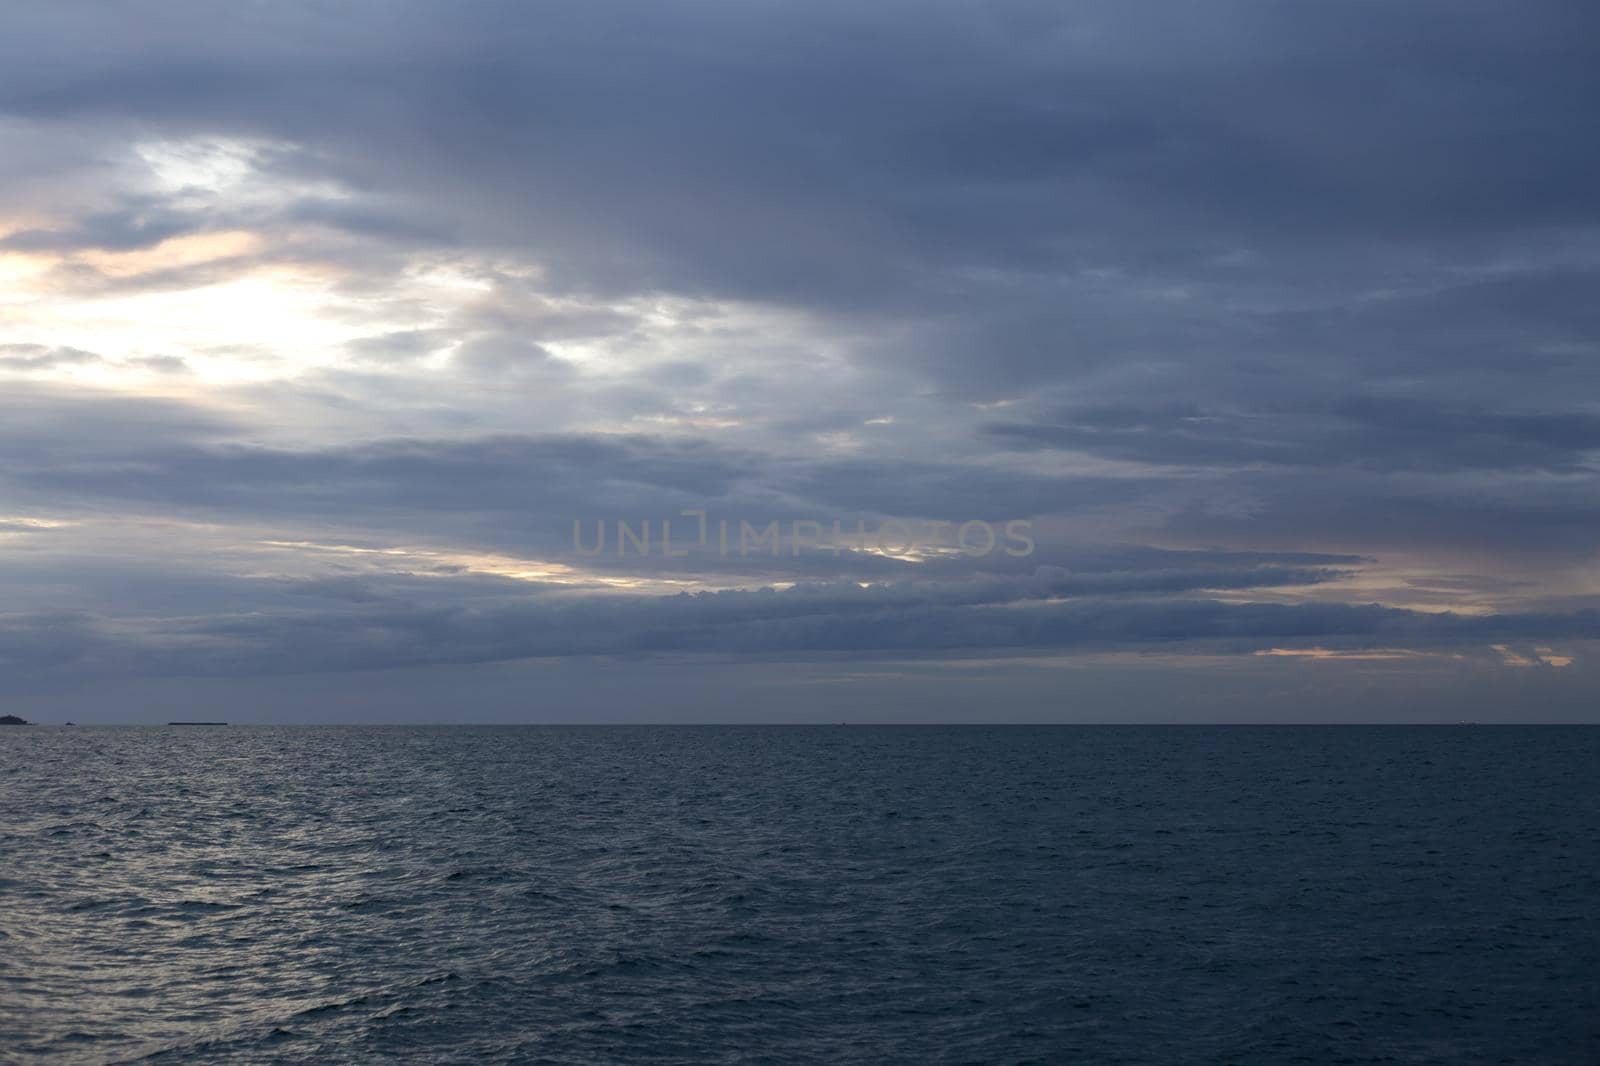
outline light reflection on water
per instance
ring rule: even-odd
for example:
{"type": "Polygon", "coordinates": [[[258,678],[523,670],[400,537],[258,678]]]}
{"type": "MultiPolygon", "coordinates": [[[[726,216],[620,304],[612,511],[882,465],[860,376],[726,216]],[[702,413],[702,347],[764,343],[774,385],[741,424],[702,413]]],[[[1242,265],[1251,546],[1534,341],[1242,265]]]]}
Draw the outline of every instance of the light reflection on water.
{"type": "Polygon", "coordinates": [[[434,1061],[609,1061],[648,1054],[677,1060],[1054,1061],[1538,1059],[1600,1062],[1593,1010],[1600,951],[1592,907],[1600,892],[1599,730],[1543,728],[401,728],[49,729],[0,730],[0,1052],[21,1058],[328,1061],[412,1057],[434,1061]]]}

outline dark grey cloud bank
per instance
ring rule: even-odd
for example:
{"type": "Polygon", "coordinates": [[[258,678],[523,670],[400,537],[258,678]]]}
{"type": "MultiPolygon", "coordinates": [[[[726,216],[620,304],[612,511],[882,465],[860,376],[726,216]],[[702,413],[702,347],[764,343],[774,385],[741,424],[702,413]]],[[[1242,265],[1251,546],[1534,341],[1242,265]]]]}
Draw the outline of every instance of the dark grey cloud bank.
{"type": "Polygon", "coordinates": [[[1600,149],[1590,131],[1600,96],[1600,13],[1580,3],[732,4],[23,4],[0,13],[0,115],[17,150],[0,154],[0,209],[33,220],[0,239],[0,251],[63,255],[150,250],[173,238],[248,228],[264,243],[227,261],[114,275],[85,258],[56,276],[63,292],[172,292],[263,263],[312,263],[335,270],[340,293],[384,292],[420,253],[538,263],[537,276],[503,273],[474,308],[428,328],[375,328],[345,347],[352,366],[197,401],[19,381],[96,362],[94,352],[0,336],[0,477],[10,599],[0,657],[13,675],[265,675],[592,655],[954,653],[1159,645],[1233,654],[1284,645],[1482,651],[1487,645],[1592,640],[1600,441],[1600,149]],[[1039,551],[1020,561],[810,555],[766,560],[571,558],[571,520],[666,518],[688,507],[759,520],[855,518],[1034,519],[1039,551]],[[672,357],[602,381],[555,353],[566,340],[639,343],[652,300],[763,307],[804,325],[761,349],[706,327],[672,357]],[[590,577],[732,581],[746,591],[624,599],[596,584],[547,585],[407,558],[340,557],[273,570],[253,555],[266,540],[501,554],[581,565],[590,577]],[[123,188],[102,162],[137,141],[248,139],[263,181],[289,192],[270,202],[123,188]],[[1279,602],[1288,586],[1324,593],[1390,555],[1462,571],[1496,609],[1477,615],[1422,615],[1387,587],[1345,602],[1279,602]],[[107,556],[87,526],[123,520],[235,531],[238,559],[107,556]],[[688,412],[716,419],[652,431],[648,418],[688,412]],[[381,423],[399,409],[427,414],[427,431],[381,423]],[[80,523],[40,531],[8,513],[80,523]],[[508,431],[503,410],[520,402],[529,424],[508,431]],[[840,452],[821,443],[844,432],[865,445],[840,452]]]}
{"type": "Polygon", "coordinates": [[[1600,640],[1600,614],[1592,610],[1560,615],[1506,615],[1481,618],[1420,614],[1372,605],[1241,605],[1199,600],[1122,603],[1088,600],[1067,606],[998,607],[982,603],[947,604],[925,589],[863,595],[853,586],[781,592],[723,592],[628,603],[609,600],[485,609],[388,604],[335,611],[263,612],[119,632],[104,621],[76,614],[23,615],[9,620],[0,635],[0,663],[26,680],[224,675],[243,676],[371,670],[423,664],[471,664],[548,657],[729,653],[745,656],[818,653],[943,655],[979,648],[991,652],[1168,647],[1184,642],[1195,651],[1235,654],[1307,642],[1353,655],[1402,645],[1434,651],[1461,641],[1518,644],[1600,640]]]}
{"type": "MultiPolygon", "coordinates": [[[[1491,643],[1600,640],[1594,610],[1461,617],[1366,604],[1226,602],[1209,596],[1338,582],[1370,560],[1348,554],[1254,551],[1179,551],[1052,541],[1046,535],[1028,558],[950,556],[919,562],[856,552],[722,556],[576,555],[558,515],[630,508],[672,516],[689,503],[753,515],[780,498],[791,514],[816,515],[876,498],[860,484],[876,477],[886,500],[903,501],[893,484],[929,475],[918,466],[838,468],[721,450],[705,443],[615,437],[507,437],[454,442],[389,441],[298,452],[228,443],[226,426],[177,408],[118,403],[72,393],[55,401],[100,418],[108,432],[66,440],[19,419],[4,434],[15,461],[2,480],[10,500],[52,508],[67,523],[109,514],[251,530],[266,545],[286,529],[367,549],[306,576],[242,576],[227,564],[211,571],[194,557],[157,555],[117,536],[84,544],[74,527],[13,526],[35,549],[0,569],[18,612],[8,617],[0,655],[13,679],[274,675],[576,656],[683,654],[930,654],[1142,647],[1234,654],[1278,647],[1484,649],[1491,643]],[[788,588],[624,598],[592,583],[527,582],[422,554],[390,558],[381,551],[406,537],[583,564],[596,578],[742,575],[801,583],[788,588]],[[802,487],[815,495],[773,492],[773,486],[802,487]],[[75,602],[62,598],[62,587],[84,590],[75,602]]],[[[919,497],[981,514],[997,500],[1049,517],[1108,490],[1057,478],[989,485],[984,472],[938,467],[938,490],[919,497]]]]}

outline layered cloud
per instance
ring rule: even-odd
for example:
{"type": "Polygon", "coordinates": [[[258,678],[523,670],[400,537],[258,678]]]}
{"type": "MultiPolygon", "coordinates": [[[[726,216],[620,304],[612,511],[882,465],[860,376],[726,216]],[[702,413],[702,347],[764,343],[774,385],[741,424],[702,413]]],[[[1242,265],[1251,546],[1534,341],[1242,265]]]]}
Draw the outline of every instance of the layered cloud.
{"type": "Polygon", "coordinates": [[[1357,670],[1370,654],[1466,656],[1486,668],[1580,675],[1600,596],[1596,463],[1600,450],[1600,200],[1586,102],[1600,92],[1600,21],[1577,5],[1176,3],[736,4],[272,4],[229,10],[183,1],[110,5],[13,4],[0,18],[0,653],[11,677],[268,676],[605,656],[857,657],[1082,654],[1145,648],[1267,671],[1291,657],[1357,670]],[[960,550],[656,554],[576,551],[572,523],[681,522],[701,510],[714,522],[1029,522],[1031,554],[977,558],[960,550]]]}

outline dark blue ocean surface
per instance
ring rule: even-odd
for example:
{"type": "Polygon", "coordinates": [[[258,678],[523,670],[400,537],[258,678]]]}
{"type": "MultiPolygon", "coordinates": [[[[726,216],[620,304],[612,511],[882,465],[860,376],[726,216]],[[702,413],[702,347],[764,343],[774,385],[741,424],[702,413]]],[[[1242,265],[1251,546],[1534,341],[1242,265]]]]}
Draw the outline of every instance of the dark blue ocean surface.
{"type": "Polygon", "coordinates": [[[1600,728],[876,728],[799,727],[0,729],[0,1049],[8,1059],[330,1062],[383,1059],[442,1061],[1285,1062],[1600,1062],[1600,728]]]}

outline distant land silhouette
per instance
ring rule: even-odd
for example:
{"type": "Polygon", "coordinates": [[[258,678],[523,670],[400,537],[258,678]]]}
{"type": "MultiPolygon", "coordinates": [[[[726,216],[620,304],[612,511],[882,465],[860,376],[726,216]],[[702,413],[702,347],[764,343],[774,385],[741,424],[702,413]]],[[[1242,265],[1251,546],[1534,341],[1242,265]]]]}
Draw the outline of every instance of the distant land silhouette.
{"type": "Polygon", "coordinates": [[[0,717],[0,725],[27,725],[31,724],[26,720],[18,716],[7,714],[0,717]]]}

